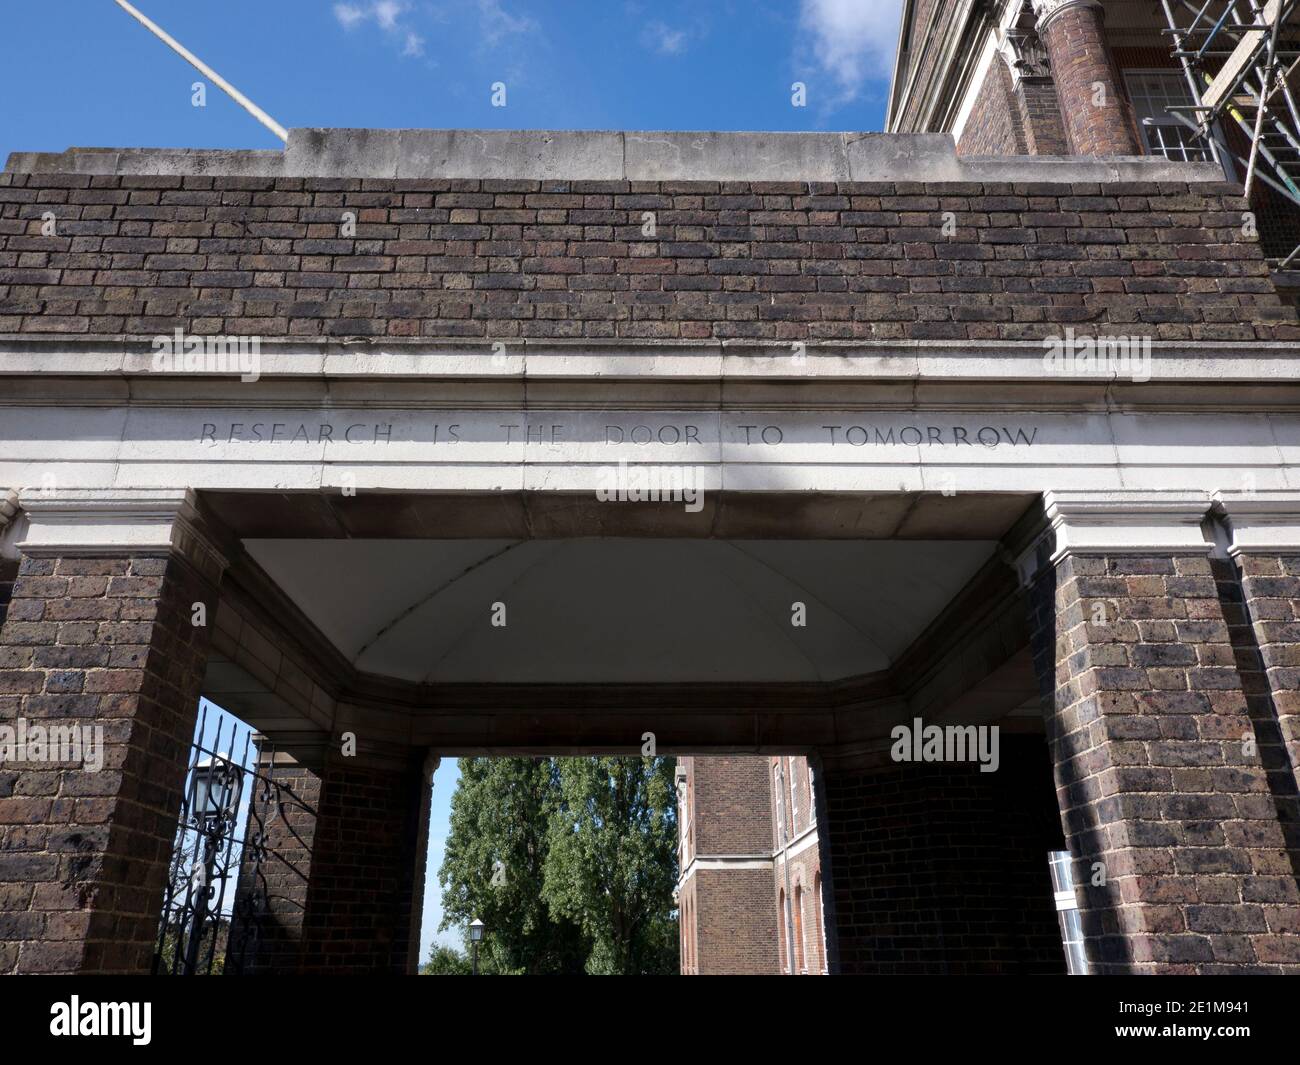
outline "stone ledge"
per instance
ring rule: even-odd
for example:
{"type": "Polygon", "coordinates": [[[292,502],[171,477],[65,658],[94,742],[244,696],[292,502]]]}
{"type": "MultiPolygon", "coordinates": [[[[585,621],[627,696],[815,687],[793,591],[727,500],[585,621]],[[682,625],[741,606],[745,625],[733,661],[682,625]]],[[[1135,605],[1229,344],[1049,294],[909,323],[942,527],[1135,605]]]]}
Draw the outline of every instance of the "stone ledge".
{"type": "Polygon", "coordinates": [[[954,140],[947,134],[631,131],[396,130],[305,128],[291,130],[285,150],[251,150],[70,148],[61,153],[12,152],[5,169],[11,173],[49,173],[269,177],[666,181],[967,182],[1222,182],[1223,174],[1214,164],[1178,163],[1155,157],[957,157],[954,140]]]}

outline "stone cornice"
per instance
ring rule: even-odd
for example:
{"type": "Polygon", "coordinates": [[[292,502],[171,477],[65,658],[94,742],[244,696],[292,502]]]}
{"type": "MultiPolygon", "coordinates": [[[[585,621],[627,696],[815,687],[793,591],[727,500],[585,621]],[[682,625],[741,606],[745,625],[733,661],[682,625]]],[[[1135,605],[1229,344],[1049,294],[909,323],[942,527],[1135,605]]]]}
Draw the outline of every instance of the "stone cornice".
{"type": "Polygon", "coordinates": [[[1151,342],[1149,380],[1132,380],[1116,372],[1048,372],[1043,341],[829,342],[804,346],[742,342],[570,342],[511,340],[495,352],[489,342],[366,341],[353,343],[268,338],[263,344],[258,381],[245,383],[233,374],[152,372],[149,342],[136,338],[55,338],[0,336],[0,372],[8,405],[305,407],[325,401],[353,406],[460,409],[534,406],[715,408],[728,405],[824,408],[851,405],[856,387],[871,408],[926,405],[1039,409],[1071,407],[1288,410],[1300,406],[1300,366],[1293,343],[1151,342]]]}

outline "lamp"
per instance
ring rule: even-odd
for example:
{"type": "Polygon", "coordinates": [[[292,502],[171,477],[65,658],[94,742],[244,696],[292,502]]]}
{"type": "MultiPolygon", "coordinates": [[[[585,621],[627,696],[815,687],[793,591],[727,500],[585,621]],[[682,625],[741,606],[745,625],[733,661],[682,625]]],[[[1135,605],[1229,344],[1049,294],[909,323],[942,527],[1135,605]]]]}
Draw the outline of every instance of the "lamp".
{"type": "Polygon", "coordinates": [[[469,934],[472,950],[472,975],[478,975],[478,945],[484,935],[486,926],[481,919],[476,918],[469,924],[469,934]]]}

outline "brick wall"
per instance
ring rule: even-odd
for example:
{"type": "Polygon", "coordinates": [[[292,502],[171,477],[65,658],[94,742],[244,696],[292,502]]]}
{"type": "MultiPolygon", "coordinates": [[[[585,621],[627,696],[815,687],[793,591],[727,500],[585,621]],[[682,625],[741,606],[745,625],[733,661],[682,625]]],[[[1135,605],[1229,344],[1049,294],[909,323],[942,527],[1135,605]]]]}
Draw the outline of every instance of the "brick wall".
{"type": "MultiPolygon", "coordinates": [[[[794,968],[798,974],[819,975],[825,967],[824,946],[824,917],[820,891],[820,850],[813,840],[792,848],[789,855],[790,875],[790,911],[793,937],[796,943],[796,961],[803,961],[794,968]]],[[[778,925],[777,938],[780,972],[789,972],[787,958],[788,940],[783,930],[786,917],[783,900],[787,889],[784,858],[778,854],[774,862],[771,904],[777,913],[778,925]]]]}
{"type": "Polygon", "coordinates": [[[694,849],[684,857],[680,903],[689,913],[683,925],[683,973],[714,974],[765,974],[777,972],[777,915],[772,900],[772,871],[770,863],[754,868],[754,862],[771,859],[774,827],[770,785],[771,759],[757,756],[708,756],[681,759],[688,771],[690,811],[694,849]],[[701,864],[690,865],[697,857],[701,864]]]}
{"type": "Polygon", "coordinates": [[[1027,79],[1022,80],[1016,92],[1014,101],[1024,135],[1025,151],[1031,155],[1062,156],[1069,154],[1069,150],[1058,93],[1054,82],[1049,79],[1027,79]]]}
{"type": "Polygon", "coordinates": [[[696,853],[701,856],[771,854],[773,825],[770,803],[769,759],[752,756],[712,756],[693,759],[696,853]]]}
{"type": "Polygon", "coordinates": [[[770,869],[701,869],[693,875],[696,910],[698,973],[702,975],[731,974],[774,974],[778,972],[778,939],[776,915],[772,902],[772,874],[770,869]]]}
{"type": "Polygon", "coordinates": [[[413,973],[417,967],[430,794],[430,786],[420,751],[405,768],[386,769],[335,762],[323,770],[302,933],[301,972],[334,974],[413,973]]]}
{"type": "Polygon", "coordinates": [[[0,558],[0,625],[2,625],[12,596],[13,587],[18,571],[18,560],[0,558]]]}
{"type": "MultiPolygon", "coordinates": [[[[1300,556],[1243,555],[1240,559],[1243,599],[1241,616],[1232,620],[1251,627],[1251,644],[1256,650],[1260,667],[1260,684],[1250,694],[1265,705],[1265,713],[1271,718],[1278,750],[1274,759],[1264,763],[1280,772],[1290,772],[1300,788],[1300,663],[1300,556]]],[[[1291,828],[1300,835],[1300,809],[1292,817],[1291,828]]]]}
{"type": "Polygon", "coordinates": [[[1065,965],[1048,866],[1048,852],[1060,847],[1059,817],[1052,792],[1048,757],[1040,738],[1002,735],[999,771],[983,774],[973,765],[919,764],[902,767],[851,769],[829,767],[824,774],[828,820],[823,824],[829,868],[822,870],[833,898],[840,971],[847,973],[902,974],[1064,973],[1065,965]]]}
{"type": "Polygon", "coordinates": [[[1296,339],[1295,309],[1282,307],[1255,244],[1240,237],[1241,200],[1226,185],[678,183],[267,179],[0,174],[0,333],[124,334],[148,338],[180,328],[196,333],[242,335],[512,338],[1037,339],[1071,324],[1078,330],[1206,340],[1296,339]],[[40,236],[41,214],[53,210],[59,235],[40,236]],[[343,212],[357,214],[356,237],[340,235],[343,212]],[[656,237],[641,235],[645,211],[656,213],[656,237]],[[947,210],[956,214],[956,234],[941,232],[947,210]]]}
{"type": "Polygon", "coordinates": [[[1068,557],[1039,577],[1034,589],[1033,648],[1049,711],[1048,723],[1062,818],[1072,853],[1090,964],[1098,972],[1240,973],[1300,971],[1300,898],[1295,861],[1279,816],[1291,797],[1275,792],[1277,778],[1265,769],[1255,737],[1255,715],[1242,681],[1253,669],[1230,630],[1249,628],[1233,609],[1235,577],[1213,569],[1207,557],[1068,557]]]}
{"type": "Polygon", "coordinates": [[[214,588],[180,557],[24,558],[0,635],[0,723],[103,727],[105,762],[98,773],[79,765],[34,764],[0,770],[0,972],[147,972],[152,958],[205,660],[207,629],[191,626],[191,604],[204,601],[210,615],[216,608],[214,588]]]}
{"type": "Polygon", "coordinates": [[[958,155],[1009,155],[1028,154],[1025,135],[1015,103],[1011,75],[1006,64],[999,56],[994,56],[957,145],[958,155]]]}
{"type": "Polygon", "coordinates": [[[231,939],[232,949],[225,971],[232,974],[283,975],[298,973],[302,964],[303,935],[321,790],[321,776],[305,765],[273,765],[265,759],[259,766],[259,771],[270,776],[280,787],[291,793],[282,804],[275,800],[271,806],[259,801],[260,790],[254,794],[243,835],[245,843],[236,893],[231,939]],[[255,863],[254,847],[263,849],[263,861],[255,863]]]}

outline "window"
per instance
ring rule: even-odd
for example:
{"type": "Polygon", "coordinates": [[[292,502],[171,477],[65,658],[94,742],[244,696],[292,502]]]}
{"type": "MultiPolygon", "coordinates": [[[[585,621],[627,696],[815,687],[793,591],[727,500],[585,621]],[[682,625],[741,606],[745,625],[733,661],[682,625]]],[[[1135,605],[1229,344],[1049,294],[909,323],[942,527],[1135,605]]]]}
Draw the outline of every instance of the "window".
{"type": "Polygon", "coordinates": [[[781,769],[778,758],[777,764],[773,766],[773,793],[776,799],[774,814],[775,818],[774,833],[774,849],[781,849],[784,845],[787,838],[786,829],[786,823],[785,802],[781,779],[781,769]]]}
{"type": "Polygon", "coordinates": [[[813,907],[816,937],[820,958],[820,970],[824,975],[827,971],[826,948],[824,934],[823,903],[822,896],[822,881],[820,872],[816,872],[814,881],[813,907]]]}
{"type": "Polygon", "coordinates": [[[778,947],[781,972],[787,971],[786,948],[787,941],[786,924],[786,894],[782,888],[779,892],[778,903],[779,933],[779,943],[778,947]]]}
{"type": "Polygon", "coordinates": [[[1125,82],[1148,153],[1180,161],[1210,161],[1212,157],[1207,144],[1194,136],[1191,130],[1166,109],[1171,106],[1187,107],[1194,103],[1184,77],[1179,71],[1125,71],[1125,82]]]}
{"type": "Polygon", "coordinates": [[[798,831],[798,802],[797,781],[798,759],[791,758],[787,760],[789,772],[789,781],[792,830],[792,834],[798,831]]]}
{"type": "Polygon", "coordinates": [[[807,974],[804,953],[803,930],[803,891],[802,886],[796,884],[794,891],[794,912],[793,916],[795,947],[796,974],[807,974]]]}

